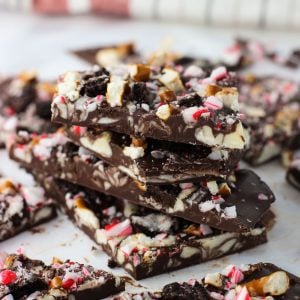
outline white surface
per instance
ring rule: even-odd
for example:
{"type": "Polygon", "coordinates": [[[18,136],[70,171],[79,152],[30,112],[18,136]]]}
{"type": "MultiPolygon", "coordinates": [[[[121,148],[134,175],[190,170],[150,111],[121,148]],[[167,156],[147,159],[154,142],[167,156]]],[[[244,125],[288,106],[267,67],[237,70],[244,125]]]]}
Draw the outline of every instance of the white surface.
{"type": "MultiPolygon", "coordinates": [[[[174,49],[190,53],[196,53],[211,56],[217,55],[238,33],[250,36],[255,36],[255,32],[242,32],[237,29],[231,31],[207,29],[195,26],[183,26],[157,23],[153,22],[141,23],[134,21],[129,22],[120,20],[112,21],[94,18],[80,17],[67,19],[58,17],[54,19],[34,17],[0,13],[0,73],[14,73],[23,69],[34,68],[38,70],[43,77],[52,78],[69,69],[79,69],[87,66],[68,54],[67,50],[72,48],[112,43],[122,41],[133,40],[137,42],[141,49],[149,52],[157,47],[157,43],[167,36],[172,36],[175,42],[174,49]]],[[[176,280],[186,280],[193,277],[199,278],[206,273],[216,271],[229,263],[252,263],[260,261],[266,261],[273,262],[300,276],[300,245],[299,241],[300,233],[300,201],[299,192],[288,186],[284,179],[283,169],[277,161],[254,170],[272,187],[277,199],[273,207],[279,219],[269,235],[269,243],[243,253],[231,256],[186,269],[145,280],[141,283],[153,288],[158,288],[167,283],[176,280]]],[[[0,244],[0,250],[15,251],[20,245],[24,245],[28,255],[48,261],[54,256],[87,262],[106,269],[107,256],[99,252],[95,254],[91,249],[94,243],[77,229],[61,215],[58,219],[40,227],[44,229],[43,233],[34,234],[27,232],[0,244]]],[[[290,33],[266,32],[260,32],[258,37],[266,41],[274,41],[285,51],[297,42],[297,35],[290,33]]],[[[31,179],[26,177],[24,172],[19,171],[14,163],[10,162],[3,151],[0,154],[0,173],[29,184],[31,179]]],[[[255,69],[260,72],[268,72],[272,70],[269,65],[262,64],[255,69]]],[[[291,77],[296,78],[298,74],[294,72],[288,72],[291,77]]],[[[121,269],[117,269],[113,272],[125,274],[121,269]]]]}

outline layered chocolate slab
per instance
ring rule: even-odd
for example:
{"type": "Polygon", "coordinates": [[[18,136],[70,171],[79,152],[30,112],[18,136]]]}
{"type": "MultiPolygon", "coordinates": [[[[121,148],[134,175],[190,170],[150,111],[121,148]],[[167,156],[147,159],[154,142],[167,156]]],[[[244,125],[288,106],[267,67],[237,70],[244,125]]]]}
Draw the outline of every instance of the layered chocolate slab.
{"type": "Polygon", "coordinates": [[[254,173],[248,170],[239,170],[227,178],[207,181],[203,180],[197,183],[187,183],[167,185],[146,185],[134,180],[116,168],[109,165],[94,156],[85,149],[69,142],[64,133],[61,131],[51,135],[31,136],[22,132],[10,146],[10,157],[26,168],[48,173],[54,176],[119,198],[169,214],[187,219],[196,223],[204,223],[213,227],[233,232],[237,232],[252,228],[259,222],[263,215],[270,207],[275,198],[268,186],[254,173]]]}
{"type": "Polygon", "coordinates": [[[262,300],[266,299],[271,300],[279,299],[284,300],[292,300],[299,299],[300,291],[300,278],[270,263],[256,263],[258,264],[245,265],[241,266],[229,265],[219,273],[207,274],[203,279],[199,280],[192,279],[186,282],[174,282],[166,285],[159,291],[154,292],[146,290],[131,292],[125,291],[120,294],[112,298],[115,300],[130,300],[134,299],[153,300],[161,299],[164,300],[182,300],[186,299],[203,300],[255,300],[262,300]]]}
{"type": "Polygon", "coordinates": [[[123,172],[132,178],[144,183],[159,184],[164,184],[177,182],[198,181],[202,178],[210,179],[229,175],[235,169],[244,151],[236,150],[218,150],[220,149],[196,145],[183,144],[150,139],[144,140],[109,131],[103,131],[95,129],[88,129],[84,127],[72,126],[66,130],[67,136],[76,144],[90,150],[93,154],[109,164],[116,167],[123,172]]]}
{"type": "Polygon", "coordinates": [[[13,254],[9,255],[5,253],[1,252],[0,265],[0,299],[7,297],[6,299],[21,299],[24,295],[28,295],[37,290],[46,289],[48,285],[42,278],[42,274],[46,266],[42,261],[30,259],[23,255],[13,254]]]}
{"type": "Polygon", "coordinates": [[[43,188],[36,186],[24,186],[16,183],[6,178],[0,178],[0,241],[2,241],[12,237],[23,231],[24,231],[49,220],[56,216],[56,212],[54,203],[51,199],[46,197],[43,188]]]}
{"type": "Polygon", "coordinates": [[[236,80],[223,66],[210,71],[205,70],[196,66],[191,66],[174,69],[166,67],[162,69],[154,66],[135,64],[117,66],[108,70],[101,68],[97,71],[85,72],[68,72],[59,78],[57,95],[52,102],[52,121],[66,124],[105,129],[124,134],[183,143],[197,144],[225,149],[244,149],[247,136],[240,119],[238,103],[238,93],[236,87],[236,80]]]}
{"type": "Polygon", "coordinates": [[[63,262],[58,259],[54,259],[51,265],[45,265],[42,261],[33,260],[23,255],[16,255],[2,255],[2,262],[0,270],[0,297],[11,295],[15,299],[57,299],[61,300],[74,299],[83,300],[87,299],[96,300],[105,298],[124,290],[125,284],[123,279],[105,271],[93,267],[69,260],[63,262]]]}
{"type": "Polygon", "coordinates": [[[173,270],[182,268],[226,255],[252,248],[267,241],[266,228],[262,223],[254,228],[242,233],[232,233],[215,229],[203,224],[197,224],[178,218],[173,217],[148,209],[131,204],[126,201],[105,195],[82,187],[49,177],[39,176],[39,180],[43,181],[44,186],[51,196],[55,197],[65,212],[73,222],[103,248],[103,249],[111,258],[110,266],[116,265],[121,266],[135,278],[140,279],[164,273],[173,270]]]}
{"type": "Polygon", "coordinates": [[[258,165],[268,161],[280,155],[282,148],[288,139],[300,130],[299,124],[300,114],[300,92],[299,85],[295,82],[282,79],[278,77],[256,77],[249,75],[241,78],[240,93],[240,109],[245,115],[245,123],[249,128],[251,138],[249,147],[246,150],[244,158],[248,162],[254,165],[258,165]]]}

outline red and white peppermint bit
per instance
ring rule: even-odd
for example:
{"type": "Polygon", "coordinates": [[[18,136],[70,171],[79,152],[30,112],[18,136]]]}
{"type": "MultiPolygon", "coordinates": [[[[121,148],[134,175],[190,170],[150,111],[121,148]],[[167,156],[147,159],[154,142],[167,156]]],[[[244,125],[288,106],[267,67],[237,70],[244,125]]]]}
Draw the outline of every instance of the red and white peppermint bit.
{"type": "Polygon", "coordinates": [[[231,275],[233,271],[236,267],[235,265],[230,265],[226,266],[222,271],[221,274],[227,277],[229,277],[230,273],[231,275]]]}
{"type": "Polygon", "coordinates": [[[212,195],[212,200],[213,200],[215,204],[221,204],[225,202],[225,200],[221,197],[223,196],[217,195],[213,196],[212,195]]]}
{"type": "Polygon", "coordinates": [[[268,200],[268,198],[265,194],[261,193],[258,194],[258,199],[261,200],[268,200]]]}
{"type": "Polygon", "coordinates": [[[138,266],[141,262],[139,255],[134,255],[133,258],[133,264],[134,266],[138,266]]]}
{"type": "Polygon", "coordinates": [[[13,283],[16,279],[17,277],[16,273],[10,270],[4,270],[0,272],[0,283],[6,285],[13,283]]]}
{"type": "Polygon", "coordinates": [[[218,98],[214,96],[209,96],[205,102],[204,101],[204,106],[208,108],[208,109],[217,110],[222,109],[223,107],[223,102],[218,98]]]}
{"type": "Polygon", "coordinates": [[[192,116],[194,120],[197,120],[201,117],[208,117],[210,116],[210,112],[209,112],[208,108],[199,108],[198,110],[194,112],[192,116]]]}
{"type": "Polygon", "coordinates": [[[102,102],[104,98],[104,96],[102,95],[97,95],[95,98],[97,102],[102,102]]]}
{"type": "Polygon", "coordinates": [[[240,60],[242,55],[242,53],[240,45],[236,44],[232,46],[225,49],[224,53],[222,57],[223,57],[223,62],[228,65],[233,65],[237,64],[240,60]]]}
{"type": "Polygon", "coordinates": [[[68,290],[71,289],[75,288],[76,286],[76,284],[74,280],[70,278],[66,280],[64,282],[63,280],[62,286],[63,288],[68,290]]]}
{"type": "Polygon", "coordinates": [[[194,286],[196,284],[197,280],[193,278],[191,280],[190,278],[187,282],[189,285],[194,286]]]}
{"type": "Polygon", "coordinates": [[[226,77],[227,75],[227,71],[225,67],[223,66],[221,66],[217,68],[212,71],[210,77],[211,79],[216,81],[219,80],[220,80],[226,77]]]}
{"type": "Polygon", "coordinates": [[[86,127],[78,126],[72,126],[72,129],[73,133],[79,136],[80,136],[87,132],[87,128],[86,127]]]}
{"type": "Polygon", "coordinates": [[[202,76],[204,72],[203,69],[195,65],[192,65],[188,67],[185,71],[183,75],[187,77],[200,77],[202,76]]]}
{"type": "Polygon", "coordinates": [[[247,46],[248,48],[248,49],[254,57],[254,59],[258,60],[263,58],[265,53],[265,49],[264,49],[263,45],[258,42],[254,41],[250,41],[247,46]]]}
{"type": "Polygon", "coordinates": [[[284,83],[281,87],[282,93],[287,94],[293,94],[297,92],[298,88],[298,87],[295,83],[291,82],[288,82],[284,83]]]}
{"type": "Polygon", "coordinates": [[[91,274],[86,267],[82,267],[82,272],[85,276],[89,276],[91,274]]]}
{"type": "Polygon", "coordinates": [[[251,300],[251,298],[246,287],[243,287],[241,291],[237,294],[239,295],[237,295],[235,300],[251,300]]]}
{"type": "Polygon", "coordinates": [[[133,230],[129,219],[127,219],[122,222],[116,224],[105,230],[106,234],[106,236],[110,237],[117,236],[127,236],[131,234],[133,230]]]}
{"type": "Polygon", "coordinates": [[[22,255],[25,253],[25,248],[22,246],[21,246],[17,248],[16,251],[17,254],[22,255]]]}
{"type": "Polygon", "coordinates": [[[188,124],[195,123],[196,121],[197,120],[193,117],[194,113],[196,113],[201,107],[194,106],[192,107],[187,108],[182,111],[182,115],[185,123],[188,124]]]}
{"type": "Polygon", "coordinates": [[[106,208],[102,210],[102,212],[104,215],[111,216],[115,214],[116,212],[116,208],[115,206],[111,206],[111,207],[106,208]]]}
{"type": "Polygon", "coordinates": [[[55,97],[53,101],[55,103],[62,103],[66,104],[67,102],[66,98],[64,96],[60,95],[59,95],[55,97]]]}
{"type": "Polygon", "coordinates": [[[156,241],[157,240],[161,241],[167,237],[167,233],[161,233],[155,236],[156,241]]]}
{"type": "Polygon", "coordinates": [[[211,298],[218,300],[224,300],[224,296],[219,293],[215,292],[211,292],[210,294],[211,298]]]}
{"type": "Polygon", "coordinates": [[[231,272],[229,273],[228,277],[229,277],[231,282],[236,284],[242,281],[244,278],[243,272],[238,268],[237,267],[233,267],[231,272]]]}

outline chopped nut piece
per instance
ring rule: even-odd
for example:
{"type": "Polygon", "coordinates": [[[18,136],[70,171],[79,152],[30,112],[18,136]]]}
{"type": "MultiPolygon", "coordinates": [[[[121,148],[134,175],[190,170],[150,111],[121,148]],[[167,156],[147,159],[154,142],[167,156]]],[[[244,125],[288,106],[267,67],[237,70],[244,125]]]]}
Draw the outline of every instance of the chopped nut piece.
{"type": "Polygon", "coordinates": [[[149,79],[151,71],[149,67],[149,66],[141,64],[133,64],[135,65],[131,65],[129,68],[131,78],[135,81],[146,81],[149,79]]]}
{"type": "Polygon", "coordinates": [[[222,100],[222,101],[224,105],[225,106],[235,111],[239,111],[238,94],[238,92],[236,88],[232,87],[228,87],[226,88],[222,88],[222,90],[216,93],[216,97],[217,97],[222,100]]]}
{"type": "Polygon", "coordinates": [[[184,88],[183,84],[181,80],[178,72],[170,68],[164,68],[163,71],[163,73],[159,79],[159,81],[163,83],[168,89],[173,91],[175,92],[179,92],[183,90],[184,88]]]}
{"type": "Polygon", "coordinates": [[[161,119],[166,121],[171,115],[172,113],[172,107],[168,104],[163,104],[165,105],[161,105],[158,109],[156,113],[156,117],[157,116],[161,119]]]}
{"type": "Polygon", "coordinates": [[[208,181],[207,184],[207,186],[209,190],[212,195],[216,195],[219,191],[219,188],[216,181],[208,181]]]}
{"type": "Polygon", "coordinates": [[[161,92],[159,95],[162,103],[168,103],[176,100],[176,95],[173,91],[169,90],[168,90],[161,92]]]}
{"type": "Polygon", "coordinates": [[[248,282],[244,285],[248,289],[250,296],[263,296],[267,295],[276,296],[282,295],[288,290],[289,286],[289,278],[285,271],[278,271],[271,274],[252,281],[248,282]]]}
{"type": "Polygon", "coordinates": [[[122,80],[118,78],[114,78],[107,86],[107,95],[106,93],[107,101],[111,107],[122,106],[123,101],[123,97],[128,85],[127,81],[122,80]]]}
{"type": "Polygon", "coordinates": [[[134,160],[140,158],[144,156],[145,152],[143,147],[139,147],[131,146],[130,147],[126,146],[123,151],[124,155],[129,157],[134,160]]]}
{"type": "Polygon", "coordinates": [[[6,268],[10,268],[13,264],[14,260],[14,256],[12,255],[8,255],[5,259],[4,263],[4,267],[6,268]]]}
{"type": "Polygon", "coordinates": [[[207,274],[205,278],[204,279],[204,283],[207,284],[217,287],[222,287],[223,282],[222,281],[222,275],[219,273],[210,273],[212,274],[207,274]]]}

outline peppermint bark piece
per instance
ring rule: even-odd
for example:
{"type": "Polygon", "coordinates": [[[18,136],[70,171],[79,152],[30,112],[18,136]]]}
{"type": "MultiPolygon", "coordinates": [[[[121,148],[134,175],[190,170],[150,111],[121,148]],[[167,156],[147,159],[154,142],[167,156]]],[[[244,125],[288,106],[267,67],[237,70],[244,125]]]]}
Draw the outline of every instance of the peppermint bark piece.
{"type": "Polygon", "coordinates": [[[111,264],[121,266],[135,278],[140,279],[197,264],[219,257],[252,248],[267,241],[265,225],[259,225],[245,233],[232,233],[211,228],[203,224],[197,224],[178,218],[168,216],[152,210],[130,204],[126,201],[111,197],[59,180],[49,177],[42,179],[48,192],[58,200],[63,209],[73,222],[103,248],[111,259],[111,264]]]}
{"type": "Polygon", "coordinates": [[[231,264],[219,273],[208,274],[203,278],[201,282],[205,287],[213,299],[219,299],[223,296],[226,299],[276,299],[289,300],[296,299],[300,294],[300,279],[293,275],[270,263],[257,263],[259,264],[245,265],[239,267],[231,264]]]}
{"type": "Polygon", "coordinates": [[[76,299],[80,300],[87,299],[95,300],[102,299],[120,292],[124,290],[125,284],[123,279],[105,271],[97,269],[91,266],[68,260],[63,262],[56,258],[51,265],[46,265],[40,261],[30,259],[23,255],[9,255],[4,258],[3,266],[0,270],[0,297],[11,295],[15,299],[46,299],[55,299],[59,300],[76,299]]]}
{"type": "Polygon", "coordinates": [[[10,295],[14,299],[20,299],[22,296],[30,294],[37,290],[42,290],[47,288],[47,283],[43,280],[42,273],[46,266],[42,261],[30,259],[23,255],[12,254],[10,255],[1,252],[0,267],[0,298],[10,295]]]}
{"type": "Polygon", "coordinates": [[[299,85],[295,82],[276,77],[254,77],[252,74],[241,78],[240,93],[240,105],[241,111],[246,115],[245,124],[249,127],[250,137],[250,143],[245,153],[244,159],[253,165],[259,165],[279,156],[287,140],[300,130],[299,126],[300,112],[300,92],[299,85]]]}
{"type": "Polygon", "coordinates": [[[109,131],[100,131],[77,126],[72,126],[66,130],[67,136],[76,144],[90,150],[93,154],[109,164],[116,167],[123,172],[134,179],[144,183],[157,184],[165,184],[179,182],[198,181],[202,178],[210,179],[230,174],[236,167],[241,157],[243,152],[239,150],[221,150],[204,146],[184,144],[149,139],[145,140],[127,136],[109,131]]]}
{"type": "Polygon", "coordinates": [[[50,282],[48,293],[53,294],[60,292],[66,294],[66,296],[60,299],[69,299],[73,297],[74,299],[83,300],[87,299],[96,300],[105,298],[124,290],[125,287],[125,283],[123,279],[105,271],[97,269],[89,265],[86,265],[68,260],[64,262],[57,260],[49,266],[43,275],[46,282],[50,282]]]}
{"type": "Polygon", "coordinates": [[[172,215],[184,218],[197,223],[204,223],[213,227],[229,231],[238,232],[252,228],[260,221],[263,215],[270,207],[275,198],[268,186],[254,173],[248,170],[240,170],[227,178],[209,181],[202,181],[198,183],[190,183],[167,185],[144,185],[132,179],[114,167],[108,165],[85,150],[71,143],[61,131],[53,135],[33,136],[20,136],[20,140],[12,144],[10,148],[10,154],[11,158],[21,163],[23,167],[50,174],[54,176],[116,197],[172,215]]]}
{"type": "Polygon", "coordinates": [[[40,133],[45,132],[51,132],[57,130],[57,125],[50,124],[51,114],[51,101],[55,91],[55,84],[48,82],[39,82],[35,73],[25,72],[15,77],[12,77],[0,79],[0,144],[4,146],[9,136],[17,130],[22,129],[32,132],[40,133]]]}
{"type": "Polygon", "coordinates": [[[243,150],[247,137],[239,117],[238,96],[235,79],[227,71],[223,66],[210,71],[206,71],[199,68],[190,70],[184,67],[178,71],[170,68],[159,68],[146,65],[135,64],[118,66],[109,71],[103,68],[93,72],[68,72],[60,77],[58,84],[58,93],[52,103],[52,121],[60,123],[105,129],[126,134],[176,142],[205,145],[210,147],[214,147],[243,150]]]}
{"type": "Polygon", "coordinates": [[[0,178],[0,242],[14,236],[21,232],[52,219],[56,216],[56,212],[54,203],[51,199],[46,197],[42,188],[37,186],[23,186],[12,181],[6,178],[0,178]]]}
{"type": "Polygon", "coordinates": [[[136,293],[124,292],[114,297],[114,300],[127,299],[125,300],[138,299],[153,300],[160,299],[171,300],[196,299],[207,300],[220,299],[237,300],[273,300],[277,299],[286,300],[293,300],[298,299],[300,292],[300,278],[270,263],[256,263],[258,264],[245,265],[241,266],[229,265],[225,269],[218,273],[208,274],[201,280],[197,280],[193,279],[186,282],[175,282],[165,285],[161,291],[154,292],[145,290],[136,293]]]}

